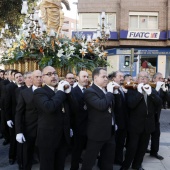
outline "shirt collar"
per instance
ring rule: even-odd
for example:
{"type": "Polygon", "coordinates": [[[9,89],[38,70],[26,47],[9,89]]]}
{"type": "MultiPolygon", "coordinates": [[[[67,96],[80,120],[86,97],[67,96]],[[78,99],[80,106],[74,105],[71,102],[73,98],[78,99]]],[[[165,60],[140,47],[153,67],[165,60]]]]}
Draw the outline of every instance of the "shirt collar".
{"type": "Polygon", "coordinates": [[[99,86],[95,84],[98,88],[100,88],[106,95],[106,89],[99,86]]]}
{"type": "Polygon", "coordinates": [[[33,92],[34,91],[38,88],[38,87],[34,85],[32,87],[33,92]]]}
{"type": "Polygon", "coordinates": [[[54,91],[55,88],[46,84],[50,89],[54,91]]]}
{"type": "Polygon", "coordinates": [[[86,88],[82,86],[81,86],[78,82],[78,87],[82,90],[86,88]]]}

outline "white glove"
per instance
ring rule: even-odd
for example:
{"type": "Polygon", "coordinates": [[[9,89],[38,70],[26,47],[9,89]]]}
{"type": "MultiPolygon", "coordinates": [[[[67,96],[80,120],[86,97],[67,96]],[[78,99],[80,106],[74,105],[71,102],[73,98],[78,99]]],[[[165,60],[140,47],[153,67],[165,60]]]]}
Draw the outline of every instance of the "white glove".
{"type": "Polygon", "coordinates": [[[112,81],[113,85],[117,86],[121,86],[119,84],[113,81],[113,83],[112,81]]]}
{"type": "Polygon", "coordinates": [[[116,86],[117,87],[121,87],[119,85],[115,85],[113,82],[109,82],[111,83],[108,83],[107,88],[107,92],[110,92],[116,94],[118,93],[118,89],[113,88],[116,86]]]}
{"type": "Polygon", "coordinates": [[[113,81],[112,84],[113,82],[113,89],[114,89],[113,92],[114,94],[118,94],[118,89],[120,86],[120,85],[113,81]],[[116,85],[116,88],[114,88],[115,87],[116,85]]]}
{"type": "Polygon", "coordinates": [[[73,131],[74,130],[70,129],[70,137],[74,136],[73,135],[73,131]]]}
{"type": "Polygon", "coordinates": [[[59,82],[58,86],[58,90],[60,90],[66,93],[70,93],[71,92],[71,88],[70,84],[66,81],[63,80],[59,82]],[[70,86],[66,89],[64,89],[65,84],[66,85],[70,86]]]}
{"type": "Polygon", "coordinates": [[[118,94],[119,93],[117,88],[116,90],[114,87],[116,86],[116,87],[118,86],[114,85],[113,85],[113,90],[113,94],[118,94]]]}
{"type": "Polygon", "coordinates": [[[109,92],[113,93],[113,87],[114,89],[113,84],[111,81],[109,84],[108,82],[107,88],[107,92],[109,92]]]}
{"type": "Polygon", "coordinates": [[[16,140],[20,143],[24,143],[26,141],[24,136],[23,133],[20,133],[16,135],[16,140]]]}
{"type": "Polygon", "coordinates": [[[165,83],[164,81],[161,87],[164,92],[168,91],[167,90],[166,86],[165,88],[165,83]]]}
{"type": "Polygon", "coordinates": [[[78,84],[78,82],[76,82],[73,84],[73,88],[77,86],[78,84]]]}
{"type": "Polygon", "coordinates": [[[128,91],[128,89],[125,89],[123,86],[121,87],[124,93],[127,93],[128,91]]]}
{"type": "Polygon", "coordinates": [[[143,92],[142,88],[144,84],[143,83],[139,83],[141,84],[138,84],[137,88],[138,92],[143,93],[143,92]]]}
{"type": "Polygon", "coordinates": [[[159,91],[161,87],[164,83],[165,82],[160,82],[159,80],[156,84],[156,91],[159,91]]]}
{"type": "Polygon", "coordinates": [[[14,125],[12,121],[13,120],[11,120],[7,121],[7,123],[8,127],[13,128],[13,124],[14,125]]]}
{"type": "Polygon", "coordinates": [[[152,90],[150,85],[147,84],[143,86],[143,90],[148,94],[146,95],[150,95],[152,90]]]}

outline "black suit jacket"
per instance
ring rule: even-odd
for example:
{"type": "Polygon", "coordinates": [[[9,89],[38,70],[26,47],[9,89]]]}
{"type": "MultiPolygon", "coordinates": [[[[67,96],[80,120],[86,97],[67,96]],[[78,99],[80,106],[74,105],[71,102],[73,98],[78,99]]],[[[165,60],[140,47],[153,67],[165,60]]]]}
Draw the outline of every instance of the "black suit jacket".
{"type": "Polygon", "coordinates": [[[67,96],[69,96],[69,93],[68,95],[61,91],[57,91],[57,93],[56,93],[47,86],[45,84],[45,86],[34,91],[34,103],[38,111],[38,127],[36,144],[40,147],[49,148],[57,148],[59,143],[62,136],[63,134],[65,137],[68,144],[70,140],[70,124],[69,111],[69,107],[67,99],[67,96]],[[64,107],[65,113],[61,112],[63,107],[64,107]]]}
{"type": "Polygon", "coordinates": [[[10,82],[10,83],[6,85],[6,89],[5,102],[5,107],[6,117],[7,121],[10,120],[14,121],[15,120],[16,106],[16,98],[15,91],[17,87],[18,89],[18,87],[14,82],[10,82]]]}
{"type": "Polygon", "coordinates": [[[88,112],[85,104],[84,97],[84,93],[82,93],[82,90],[78,87],[80,86],[76,86],[76,87],[72,89],[71,93],[72,95],[71,106],[72,110],[71,115],[72,129],[73,127],[74,133],[75,133],[79,135],[87,135],[87,128],[88,112]]]}
{"type": "Polygon", "coordinates": [[[84,92],[84,99],[86,103],[88,111],[88,118],[87,135],[89,139],[96,141],[104,141],[109,140],[112,135],[112,120],[114,115],[113,114],[113,110],[115,103],[114,95],[113,94],[109,92],[106,94],[98,87],[94,84],[84,92]],[[110,114],[109,109],[109,107],[112,111],[110,114]]]}
{"type": "Polygon", "coordinates": [[[30,88],[26,88],[20,91],[20,92],[17,104],[16,111],[15,122],[16,134],[21,133],[23,133],[26,138],[26,139],[30,137],[34,137],[35,139],[37,132],[37,127],[38,115],[37,111],[35,107],[35,103],[33,101],[33,91],[31,86],[30,88]]]}
{"type": "Polygon", "coordinates": [[[157,107],[161,104],[161,100],[157,93],[154,89],[152,89],[152,93],[148,96],[147,97],[147,106],[144,99],[144,95],[140,93],[136,90],[128,90],[128,94],[127,92],[128,98],[128,106],[130,110],[129,114],[129,118],[128,125],[129,131],[139,133],[145,131],[148,133],[150,133],[154,131],[155,127],[155,115],[157,107]]]}
{"type": "Polygon", "coordinates": [[[2,80],[0,83],[1,88],[0,86],[1,93],[0,104],[1,109],[4,110],[5,110],[5,101],[6,91],[6,87],[5,86],[11,82],[7,79],[6,80],[2,80]]]}
{"type": "Polygon", "coordinates": [[[16,104],[17,104],[19,97],[21,91],[27,88],[28,88],[25,84],[24,86],[18,87],[15,91],[16,100],[16,104]]]}
{"type": "Polygon", "coordinates": [[[116,104],[114,110],[116,123],[119,129],[127,129],[128,121],[128,112],[127,101],[127,97],[126,95],[128,94],[124,93],[124,97],[121,91],[119,90],[118,90],[120,94],[121,105],[120,103],[120,105],[116,104]]]}

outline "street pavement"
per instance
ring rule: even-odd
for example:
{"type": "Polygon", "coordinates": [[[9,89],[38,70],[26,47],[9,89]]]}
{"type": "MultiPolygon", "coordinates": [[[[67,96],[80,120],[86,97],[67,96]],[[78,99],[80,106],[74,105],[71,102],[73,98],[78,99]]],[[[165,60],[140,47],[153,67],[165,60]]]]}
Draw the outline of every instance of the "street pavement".
{"type": "MultiPolygon", "coordinates": [[[[161,125],[161,130],[160,147],[159,154],[165,158],[161,161],[155,158],[149,156],[149,154],[146,154],[144,158],[143,165],[142,165],[145,170],[170,170],[170,109],[163,109],[161,115],[161,121],[160,119],[161,125]]],[[[17,170],[18,168],[17,164],[16,163],[13,165],[9,165],[8,160],[8,153],[9,145],[5,146],[2,145],[3,140],[1,138],[0,141],[0,170],[17,170]]],[[[67,158],[66,163],[65,170],[69,170],[70,168],[70,154],[67,158]]],[[[34,164],[32,170],[38,170],[39,168],[39,164],[34,164]]],[[[113,170],[119,170],[120,168],[120,166],[116,166],[116,164],[113,168],[113,170]]],[[[92,169],[94,170],[98,170],[100,169],[96,166],[92,169]]]]}

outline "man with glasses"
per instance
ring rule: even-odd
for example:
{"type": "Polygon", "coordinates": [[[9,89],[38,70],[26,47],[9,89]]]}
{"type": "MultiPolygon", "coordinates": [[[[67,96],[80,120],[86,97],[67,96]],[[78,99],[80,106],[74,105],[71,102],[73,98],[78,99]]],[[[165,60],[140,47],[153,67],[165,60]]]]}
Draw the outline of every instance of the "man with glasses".
{"type": "Polygon", "coordinates": [[[34,102],[36,107],[38,111],[38,126],[36,144],[38,146],[40,159],[40,170],[56,170],[54,169],[60,170],[64,170],[64,164],[70,138],[70,127],[69,108],[69,104],[67,101],[71,91],[71,87],[68,82],[62,81],[58,84],[58,80],[58,76],[55,69],[50,66],[48,66],[43,69],[42,74],[42,78],[45,85],[41,88],[34,91],[34,102]],[[57,83],[58,85],[57,92],[56,93],[56,89],[57,83]]]}
{"type": "Polygon", "coordinates": [[[132,163],[132,168],[136,170],[145,170],[141,167],[142,165],[143,157],[144,157],[149,141],[150,135],[155,129],[155,112],[156,106],[160,106],[161,100],[156,91],[150,87],[149,82],[149,76],[147,72],[141,71],[138,75],[138,83],[137,90],[130,90],[129,88],[127,95],[127,101],[129,109],[128,126],[128,141],[127,148],[125,156],[125,159],[122,166],[120,170],[128,170],[132,163]]]}
{"type": "MultiPolygon", "coordinates": [[[[160,132],[160,117],[162,105],[158,105],[160,106],[157,106],[157,108],[155,116],[155,131],[151,133],[151,146],[150,150],[148,150],[146,151],[150,153],[150,156],[154,157],[160,160],[161,160],[165,159],[160,155],[158,154],[159,148],[160,132]]],[[[158,72],[153,75],[153,80],[156,84],[156,90],[158,93],[158,94],[163,101],[165,99],[169,101],[170,99],[170,93],[169,93],[167,88],[165,86],[165,82],[163,82],[163,75],[159,72],[158,72]]]]}

